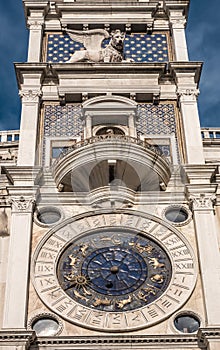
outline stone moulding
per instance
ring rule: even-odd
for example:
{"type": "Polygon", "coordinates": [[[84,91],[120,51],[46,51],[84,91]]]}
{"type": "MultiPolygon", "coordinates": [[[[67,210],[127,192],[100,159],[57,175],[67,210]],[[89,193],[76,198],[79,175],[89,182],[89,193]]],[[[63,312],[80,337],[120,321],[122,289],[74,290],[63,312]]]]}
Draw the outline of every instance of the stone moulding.
{"type": "Polygon", "coordinates": [[[159,335],[154,337],[152,336],[127,336],[123,337],[113,336],[108,336],[76,337],[47,337],[42,338],[38,337],[34,343],[34,345],[49,345],[47,346],[61,345],[59,346],[65,345],[65,349],[67,349],[66,346],[69,345],[68,348],[74,349],[78,349],[79,346],[83,348],[89,345],[89,349],[97,349],[97,346],[105,346],[109,348],[115,349],[119,348],[120,349],[124,348],[127,349],[128,344],[134,348],[146,348],[146,344],[153,344],[155,348],[161,349],[162,345],[164,350],[165,348],[170,349],[174,346],[176,348],[177,344],[189,344],[196,348],[197,346],[197,335],[176,336],[178,335],[159,335]]]}
{"type": "Polygon", "coordinates": [[[11,344],[18,345],[19,343],[19,346],[23,344],[25,344],[25,349],[28,349],[31,343],[35,340],[36,336],[34,331],[30,331],[20,330],[22,331],[16,330],[0,330],[0,348],[5,345],[4,344],[8,347],[11,344]]]}
{"type": "Polygon", "coordinates": [[[206,328],[200,328],[198,332],[198,341],[201,348],[206,348],[210,342],[211,341],[216,341],[220,339],[220,327],[208,327],[206,328]]]}

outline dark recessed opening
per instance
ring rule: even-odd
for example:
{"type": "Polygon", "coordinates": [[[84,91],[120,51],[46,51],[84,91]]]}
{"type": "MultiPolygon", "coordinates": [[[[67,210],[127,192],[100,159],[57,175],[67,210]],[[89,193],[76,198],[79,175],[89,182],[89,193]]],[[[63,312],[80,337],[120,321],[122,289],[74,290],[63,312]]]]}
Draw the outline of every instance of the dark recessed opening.
{"type": "Polygon", "coordinates": [[[166,219],[172,222],[177,223],[181,223],[187,220],[188,219],[188,215],[187,211],[180,207],[175,207],[177,208],[170,208],[166,210],[165,215],[166,219]]]}
{"type": "Polygon", "coordinates": [[[57,209],[53,208],[44,208],[46,209],[42,209],[38,212],[37,217],[38,221],[39,221],[44,224],[51,224],[55,223],[60,220],[61,216],[61,214],[57,209]]]}
{"type": "Polygon", "coordinates": [[[196,332],[199,328],[200,327],[200,323],[199,319],[195,316],[184,314],[175,318],[174,323],[175,327],[181,332],[186,333],[192,333],[196,332]]]}

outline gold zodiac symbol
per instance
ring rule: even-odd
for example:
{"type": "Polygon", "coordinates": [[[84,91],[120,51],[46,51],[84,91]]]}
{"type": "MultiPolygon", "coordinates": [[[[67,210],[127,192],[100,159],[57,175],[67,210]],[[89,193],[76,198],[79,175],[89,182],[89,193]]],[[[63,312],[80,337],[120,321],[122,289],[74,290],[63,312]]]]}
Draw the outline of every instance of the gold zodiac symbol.
{"type": "Polygon", "coordinates": [[[159,283],[159,284],[163,283],[164,279],[162,275],[156,274],[154,275],[150,278],[152,282],[159,283]]]}
{"type": "Polygon", "coordinates": [[[156,258],[152,258],[148,259],[151,260],[149,262],[153,267],[155,269],[159,268],[163,268],[165,265],[163,263],[159,263],[159,260],[156,258]]]}
{"type": "Polygon", "coordinates": [[[72,255],[70,255],[68,256],[71,261],[70,262],[70,266],[73,266],[74,267],[77,262],[78,258],[79,257],[75,257],[72,255]]]}
{"type": "Polygon", "coordinates": [[[126,304],[131,303],[132,299],[130,295],[129,295],[128,299],[121,300],[116,302],[117,307],[121,309],[126,305],[126,304]]]}
{"type": "Polygon", "coordinates": [[[129,245],[134,247],[135,248],[141,253],[145,252],[149,254],[151,253],[154,248],[151,246],[141,246],[141,244],[139,243],[133,242],[129,242],[129,245]]]}
{"type": "Polygon", "coordinates": [[[85,245],[80,246],[80,252],[81,252],[83,257],[85,257],[86,253],[87,248],[88,250],[88,245],[84,244],[85,245]]]}
{"type": "Polygon", "coordinates": [[[73,292],[76,297],[80,298],[80,299],[85,301],[88,302],[89,300],[89,299],[82,295],[76,290],[73,291],[73,292]]]}
{"type": "Polygon", "coordinates": [[[93,305],[95,306],[106,305],[107,305],[107,306],[111,304],[111,300],[105,299],[96,299],[93,305]]]}
{"type": "Polygon", "coordinates": [[[152,288],[143,288],[140,292],[139,290],[138,297],[141,301],[142,300],[146,302],[149,295],[152,294],[152,295],[156,295],[155,289],[154,291],[152,288]]]}

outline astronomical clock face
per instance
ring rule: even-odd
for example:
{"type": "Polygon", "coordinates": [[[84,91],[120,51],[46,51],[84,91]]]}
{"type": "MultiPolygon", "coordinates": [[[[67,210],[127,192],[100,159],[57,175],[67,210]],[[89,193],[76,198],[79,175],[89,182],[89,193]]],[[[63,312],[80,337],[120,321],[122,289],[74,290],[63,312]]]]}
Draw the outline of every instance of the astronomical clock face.
{"type": "Polygon", "coordinates": [[[66,319],[79,325],[106,331],[127,331],[149,326],[165,318],[180,307],[190,295],[195,283],[195,269],[191,248],[179,232],[169,226],[164,226],[154,217],[142,217],[133,213],[119,213],[117,214],[97,214],[92,216],[67,221],[48,234],[39,245],[35,253],[33,269],[33,279],[36,290],[42,299],[53,311],[66,319]]]}

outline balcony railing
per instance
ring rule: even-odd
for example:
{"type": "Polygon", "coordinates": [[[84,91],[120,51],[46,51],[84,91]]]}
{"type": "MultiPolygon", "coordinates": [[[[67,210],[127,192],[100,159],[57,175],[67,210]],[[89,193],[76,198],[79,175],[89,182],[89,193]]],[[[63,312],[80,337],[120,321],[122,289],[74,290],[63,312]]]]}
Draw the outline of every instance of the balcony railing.
{"type": "Polygon", "coordinates": [[[17,142],[19,141],[19,138],[20,130],[8,130],[6,131],[0,131],[0,143],[17,142]]]}
{"type": "Polygon", "coordinates": [[[86,146],[98,143],[107,142],[122,142],[128,144],[133,144],[138,145],[142,147],[147,150],[149,150],[162,157],[168,163],[169,163],[168,159],[165,157],[159,147],[151,144],[138,138],[133,137],[124,135],[110,134],[106,134],[104,135],[100,135],[94,136],[78,142],[76,142],[71,146],[62,150],[62,151],[56,160],[54,161],[53,166],[54,166],[64,157],[73,151],[86,146]]]}
{"type": "Polygon", "coordinates": [[[203,141],[205,139],[220,139],[220,128],[201,128],[201,133],[203,141]]]}

